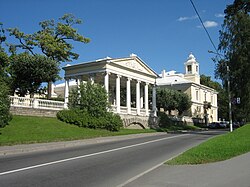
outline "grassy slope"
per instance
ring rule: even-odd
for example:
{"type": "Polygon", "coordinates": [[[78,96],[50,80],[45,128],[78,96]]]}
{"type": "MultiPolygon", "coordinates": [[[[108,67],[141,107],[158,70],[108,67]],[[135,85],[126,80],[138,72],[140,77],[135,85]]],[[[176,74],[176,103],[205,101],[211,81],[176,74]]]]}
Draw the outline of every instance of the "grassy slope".
{"type": "Polygon", "coordinates": [[[228,133],[211,139],[185,152],[179,156],[167,162],[167,164],[199,164],[220,161],[225,160],[233,157],[238,155],[246,153],[250,151],[250,124],[248,124],[236,130],[231,133],[228,133]]]}
{"type": "Polygon", "coordinates": [[[0,129],[0,145],[9,145],[26,143],[49,142],[56,141],[71,140],[91,138],[105,136],[110,136],[130,134],[140,133],[155,132],[157,131],[146,129],[148,130],[143,130],[122,129],[118,132],[112,132],[105,130],[80,128],[74,125],[70,125],[60,121],[55,118],[30,117],[18,116],[13,116],[13,120],[11,121],[9,125],[2,129],[0,129]]]}

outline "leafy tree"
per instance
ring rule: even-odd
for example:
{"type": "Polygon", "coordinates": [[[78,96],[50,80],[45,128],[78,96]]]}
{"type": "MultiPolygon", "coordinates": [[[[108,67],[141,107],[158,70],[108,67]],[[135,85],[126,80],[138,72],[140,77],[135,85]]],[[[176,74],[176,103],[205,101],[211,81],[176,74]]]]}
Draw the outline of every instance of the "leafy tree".
{"type": "Polygon", "coordinates": [[[8,56],[4,50],[3,46],[2,48],[2,43],[5,42],[6,38],[5,33],[5,31],[3,27],[3,25],[0,21],[0,77],[3,77],[1,78],[5,77],[5,78],[7,77],[6,68],[8,65],[8,56]]]}
{"type": "Polygon", "coordinates": [[[77,108],[84,111],[89,113],[91,116],[98,117],[105,115],[109,106],[107,93],[104,87],[98,84],[92,84],[89,80],[89,82],[80,85],[80,94],[77,89],[73,90],[70,94],[69,101],[69,109],[75,109],[77,108]]]}
{"type": "Polygon", "coordinates": [[[191,106],[191,101],[190,97],[186,94],[181,92],[178,92],[178,98],[177,96],[178,104],[178,105],[176,109],[178,110],[180,116],[181,115],[182,115],[184,111],[188,110],[191,106]]]}
{"type": "MultiPolygon", "coordinates": [[[[85,43],[87,43],[91,40],[87,38],[78,33],[76,29],[72,25],[77,25],[83,22],[79,19],[75,18],[72,14],[64,14],[57,22],[53,19],[40,22],[41,30],[38,31],[32,34],[26,34],[20,31],[19,29],[15,28],[8,29],[11,35],[18,39],[19,43],[18,45],[10,45],[10,49],[14,54],[17,48],[21,48],[25,50],[30,52],[31,54],[35,55],[35,48],[40,49],[43,54],[52,59],[59,62],[66,62],[74,60],[80,56],[76,53],[72,52],[73,48],[71,41],[75,41],[85,43]]],[[[51,96],[51,81],[48,87],[48,98],[52,97],[51,96]]],[[[52,81],[54,80],[49,80],[52,81]]]]}
{"type": "Polygon", "coordinates": [[[250,72],[250,27],[250,2],[245,0],[235,0],[233,4],[227,6],[224,12],[225,16],[224,22],[220,31],[220,42],[218,48],[223,55],[220,55],[221,59],[217,59],[216,76],[222,79],[224,84],[224,87],[227,88],[227,80],[229,77],[231,84],[231,89],[232,97],[240,97],[242,101],[239,106],[235,106],[237,109],[237,113],[234,113],[236,118],[240,116],[244,116],[244,118],[250,119],[250,72]],[[231,72],[228,74],[227,70],[227,65],[231,72]]]}
{"type": "Polygon", "coordinates": [[[11,120],[11,116],[9,111],[10,107],[9,90],[8,86],[7,85],[7,78],[6,67],[8,64],[8,56],[5,52],[1,45],[6,39],[5,35],[4,34],[4,30],[2,26],[2,23],[0,23],[0,128],[6,126],[8,122],[9,121],[11,120]]]}
{"type": "Polygon", "coordinates": [[[27,53],[23,53],[16,55],[12,55],[10,59],[10,71],[12,86],[12,92],[17,91],[17,94],[21,96],[25,96],[28,92],[33,97],[34,93],[38,93],[39,92],[39,88],[41,85],[41,83],[51,81],[55,81],[58,75],[59,70],[57,61],[51,59],[43,55],[34,55],[34,56],[27,53]]]}
{"type": "Polygon", "coordinates": [[[11,119],[11,116],[9,111],[10,107],[9,90],[9,89],[4,79],[0,76],[0,128],[6,126],[11,119]]]}
{"type": "Polygon", "coordinates": [[[170,114],[171,110],[175,110],[177,109],[180,115],[191,107],[191,101],[188,95],[179,91],[175,90],[160,88],[161,89],[157,89],[157,103],[158,111],[161,107],[162,108],[166,111],[169,111],[170,114]]]}

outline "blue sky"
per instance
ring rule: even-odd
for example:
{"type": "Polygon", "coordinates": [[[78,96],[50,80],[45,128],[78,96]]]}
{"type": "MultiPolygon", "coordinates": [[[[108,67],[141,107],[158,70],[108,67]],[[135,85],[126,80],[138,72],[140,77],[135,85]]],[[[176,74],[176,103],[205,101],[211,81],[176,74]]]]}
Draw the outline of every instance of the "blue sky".
{"type": "MultiPolygon", "coordinates": [[[[204,30],[201,26],[200,22],[189,0],[89,0],[1,0],[0,22],[3,22],[5,28],[11,28],[16,27],[26,33],[32,33],[38,30],[40,21],[51,19],[56,19],[67,13],[71,13],[83,20],[83,24],[77,26],[78,31],[83,35],[92,39],[89,44],[74,43],[74,51],[81,55],[78,60],[71,62],[73,64],[83,62],[90,61],[109,56],[114,58],[119,57],[126,57],[133,53],[137,54],[144,61],[154,70],[159,74],[164,68],[166,71],[175,70],[179,72],[184,72],[184,63],[191,51],[194,54],[200,64],[200,73],[214,77],[214,64],[211,59],[214,55],[208,53],[208,50],[214,50],[204,30]]],[[[228,4],[232,4],[234,0],[193,0],[207,29],[217,48],[219,39],[219,31],[223,22],[223,14],[224,10],[228,4]]],[[[59,74],[63,77],[63,71],[59,74]]]]}

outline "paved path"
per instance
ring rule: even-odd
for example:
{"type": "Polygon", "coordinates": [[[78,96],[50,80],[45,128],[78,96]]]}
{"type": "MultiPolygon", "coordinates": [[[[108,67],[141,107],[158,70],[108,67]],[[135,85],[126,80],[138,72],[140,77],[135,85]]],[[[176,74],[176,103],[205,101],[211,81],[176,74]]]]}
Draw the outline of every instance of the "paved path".
{"type": "Polygon", "coordinates": [[[166,165],[162,165],[156,169],[148,173],[126,185],[126,187],[137,187],[141,186],[146,187],[250,187],[250,153],[248,153],[243,155],[224,161],[214,163],[197,165],[170,166],[166,165]]]}

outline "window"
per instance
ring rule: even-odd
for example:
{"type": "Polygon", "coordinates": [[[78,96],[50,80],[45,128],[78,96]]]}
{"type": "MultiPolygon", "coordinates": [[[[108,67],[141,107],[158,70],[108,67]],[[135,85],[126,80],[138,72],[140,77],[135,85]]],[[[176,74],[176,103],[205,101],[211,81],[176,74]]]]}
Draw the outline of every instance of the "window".
{"type": "Polygon", "coordinates": [[[199,98],[199,92],[200,91],[196,90],[196,99],[198,102],[199,98]]]}
{"type": "Polygon", "coordinates": [[[193,66],[189,65],[187,67],[187,73],[190,74],[192,73],[192,67],[193,66]]]}

